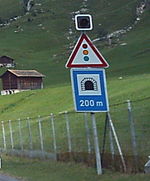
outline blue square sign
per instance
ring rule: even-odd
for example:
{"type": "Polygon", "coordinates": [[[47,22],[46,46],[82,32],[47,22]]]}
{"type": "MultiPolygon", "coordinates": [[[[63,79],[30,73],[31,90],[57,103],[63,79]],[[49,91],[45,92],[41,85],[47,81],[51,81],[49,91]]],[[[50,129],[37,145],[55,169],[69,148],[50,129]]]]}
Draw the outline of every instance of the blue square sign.
{"type": "Polygon", "coordinates": [[[105,71],[104,69],[87,68],[81,69],[82,68],[78,69],[74,68],[75,69],[71,69],[71,78],[73,95],[74,99],[75,109],[77,112],[105,112],[109,111],[108,99],[107,94],[106,82],[105,71]]]}

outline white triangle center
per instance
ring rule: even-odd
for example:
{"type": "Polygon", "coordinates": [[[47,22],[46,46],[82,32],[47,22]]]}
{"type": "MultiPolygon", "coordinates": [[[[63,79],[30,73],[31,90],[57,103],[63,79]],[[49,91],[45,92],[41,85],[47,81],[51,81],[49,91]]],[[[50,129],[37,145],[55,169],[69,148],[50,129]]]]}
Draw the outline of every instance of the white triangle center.
{"type": "MultiPolygon", "coordinates": [[[[72,64],[76,65],[80,64],[84,65],[83,64],[87,65],[85,64],[103,64],[99,58],[95,53],[91,47],[90,46],[85,39],[84,39],[81,44],[81,45],[78,50],[78,51],[75,56],[73,61],[72,64]],[[85,50],[89,51],[88,52],[88,54],[86,55],[82,52],[85,50]],[[85,44],[87,45],[87,48],[83,48],[84,43],[85,44]]],[[[103,56],[99,53],[101,52],[97,52],[101,55],[101,57],[103,56]]]]}

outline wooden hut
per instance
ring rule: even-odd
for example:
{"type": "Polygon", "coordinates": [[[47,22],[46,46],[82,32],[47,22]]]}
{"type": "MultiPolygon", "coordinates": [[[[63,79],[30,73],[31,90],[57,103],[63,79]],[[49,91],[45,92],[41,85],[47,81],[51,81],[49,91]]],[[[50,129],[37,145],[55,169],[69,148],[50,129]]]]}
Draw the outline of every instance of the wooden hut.
{"type": "Polygon", "coordinates": [[[1,92],[2,95],[10,94],[26,90],[42,89],[43,87],[43,79],[45,76],[37,71],[35,70],[14,70],[8,69],[4,74],[0,76],[0,77],[2,80],[2,84],[3,90],[1,92]]]}
{"type": "Polygon", "coordinates": [[[0,67],[5,67],[10,68],[11,67],[15,67],[14,59],[11,58],[7,56],[1,56],[0,59],[0,67]]]}

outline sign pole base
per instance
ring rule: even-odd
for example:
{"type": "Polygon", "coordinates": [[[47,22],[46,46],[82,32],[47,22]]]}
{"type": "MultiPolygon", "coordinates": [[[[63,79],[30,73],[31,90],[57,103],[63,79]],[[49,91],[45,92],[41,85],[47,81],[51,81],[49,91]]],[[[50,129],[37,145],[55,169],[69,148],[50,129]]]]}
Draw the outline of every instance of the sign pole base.
{"type": "Polygon", "coordinates": [[[95,117],[95,113],[93,113],[91,112],[92,123],[93,129],[94,142],[95,146],[96,161],[97,170],[97,174],[100,175],[102,174],[102,170],[101,157],[99,147],[98,137],[97,130],[96,121],[95,117]]]}

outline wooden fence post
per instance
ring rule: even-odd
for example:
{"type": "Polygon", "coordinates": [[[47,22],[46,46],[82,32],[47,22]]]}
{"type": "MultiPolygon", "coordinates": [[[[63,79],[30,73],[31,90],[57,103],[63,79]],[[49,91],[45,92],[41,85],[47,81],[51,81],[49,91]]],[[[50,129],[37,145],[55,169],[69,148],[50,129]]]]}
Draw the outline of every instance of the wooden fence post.
{"type": "Polygon", "coordinates": [[[3,140],[4,150],[7,151],[6,137],[5,132],[4,121],[2,121],[1,124],[2,124],[2,128],[3,140]]]}
{"type": "Polygon", "coordinates": [[[40,139],[40,143],[41,151],[44,152],[44,148],[43,139],[43,135],[42,130],[41,119],[39,115],[38,119],[39,133],[40,139]]]}
{"type": "Polygon", "coordinates": [[[13,136],[12,126],[11,122],[13,121],[9,120],[9,124],[10,138],[11,145],[12,151],[14,149],[14,145],[13,136]]]}
{"type": "Polygon", "coordinates": [[[65,111],[66,125],[67,132],[68,144],[68,151],[71,152],[72,150],[71,136],[70,131],[70,126],[68,117],[68,113],[66,112],[65,111]]]}
{"type": "Polygon", "coordinates": [[[54,153],[57,154],[57,149],[56,138],[55,127],[54,120],[54,116],[52,112],[50,116],[51,118],[52,131],[53,141],[54,153]]]}
{"type": "Polygon", "coordinates": [[[28,116],[27,121],[27,125],[29,132],[29,146],[30,150],[33,150],[33,145],[32,138],[32,134],[30,122],[30,118],[28,116]]]}
{"type": "Polygon", "coordinates": [[[138,156],[137,147],[136,136],[135,129],[135,125],[132,113],[131,101],[129,100],[127,100],[128,112],[128,116],[130,125],[131,137],[132,147],[134,159],[134,165],[137,172],[138,170],[138,156]]]}
{"type": "Polygon", "coordinates": [[[22,120],[18,119],[18,123],[19,131],[19,137],[21,150],[23,151],[23,141],[22,132],[21,125],[21,121],[22,120]]]}

